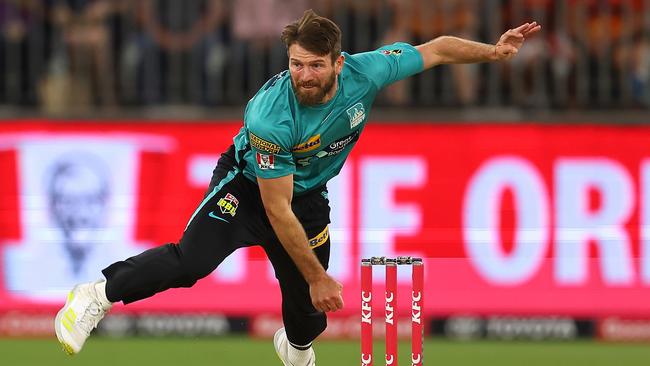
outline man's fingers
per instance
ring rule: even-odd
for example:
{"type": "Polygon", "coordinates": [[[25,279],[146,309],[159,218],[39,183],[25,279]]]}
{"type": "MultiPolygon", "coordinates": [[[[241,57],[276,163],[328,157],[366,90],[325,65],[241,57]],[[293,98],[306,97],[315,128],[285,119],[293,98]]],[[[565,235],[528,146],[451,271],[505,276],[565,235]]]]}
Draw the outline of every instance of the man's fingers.
{"type": "Polygon", "coordinates": [[[516,28],[512,29],[505,33],[512,35],[518,34],[523,36],[526,37],[535,33],[541,29],[541,27],[537,22],[534,22],[530,23],[525,23],[516,28]]]}
{"type": "Polygon", "coordinates": [[[496,46],[496,52],[499,60],[507,60],[515,56],[527,37],[531,36],[541,30],[541,26],[535,22],[530,23],[525,23],[514,29],[510,29],[503,34],[496,46]]]}
{"type": "Polygon", "coordinates": [[[341,297],[337,295],[337,297],[326,300],[316,303],[313,304],[316,309],[317,310],[323,312],[328,312],[332,311],[333,312],[342,309],[344,305],[344,303],[341,297]]]}
{"type": "MultiPolygon", "coordinates": [[[[523,32],[527,29],[528,29],[531,24],[531,23],[524,23],[518,27],[510,30],[518,33],[522,33],[523,32]]],[[[537,23],[532,23],[534,24],[536,24],[537,23]]]]}
{"type": "Polygon", "coordinates": [[[323,312],[329,312],[333,310],[333,307],[331,306],[327,303],[323,302],[318,308],[317,306],[317,310],[323,312]]]}
{"type": "Polygon", "coordinates": [[[339,294],[334,300],[334,306],[336,306],[336,310],[333,311],[344,309],[343,308],[343,299],[339,294]]]}
{"type": "Polygon", "coordinates": [[[526,38],[527,37],[536,33],[541,30],[541,25],[537,25],[533,27],[526,30],[523,34],[526,38]]]}
{"type": "Polygon", "coordinates": [[[519,33],[517,33],[512,30],[510,30],[503,34],[499,41],[499,44],[504,44],[512,42],[523,42],[524,38],[523,34],[519,33]]]}
{"type": "Polygon", "coordinates": [[[319,282],[310,287],[310,295],[312,299],[312,303],[315,309],[322,312],[336,311],[343,308],[342,289],[342,285],[338,282],[330,278],[325,281],[319,282]]]}
{"type": "Polygon", "coordinates": [[[342,309],[344,305],[342,297],[339,294],[338,296],[331,298],[328,302],[328,306],[329,304],[330,311],[336,311],[342,309]]]}
{"type": "Polygon", "coordinates": [[[331,310],[330,309],[329,305],[325,302],[318,302],[320,303],[315,303],[313,304],[317,311],[323,312],[327,312],[331,310]]]}

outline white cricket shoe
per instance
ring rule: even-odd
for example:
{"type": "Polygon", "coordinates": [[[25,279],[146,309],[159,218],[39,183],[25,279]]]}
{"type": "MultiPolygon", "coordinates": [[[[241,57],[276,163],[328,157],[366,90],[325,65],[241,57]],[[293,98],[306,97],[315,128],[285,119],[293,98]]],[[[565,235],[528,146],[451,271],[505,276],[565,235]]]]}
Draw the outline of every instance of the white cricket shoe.
{"type": "Polygon", "coordinates": [[[82,284],[75,286],[69,294],[65,305],[58,313],[55,319],[55,329],[56,335],[65,352],[70,355],[74,355],[80,351],[91,332],[97,325],[111,307],[110,303],[104,304],[100,301],[96,293],[95,286],[96,282],[82,284]]]}
{"type": "Polygon", "coordinates": [[[278,356],[282,362],[284,366],[315,366],[315,354],[312,347],[308,349],[309,356],[307,361],[303,364],[295,364],[289,361],[288,348],[291,347],[287,338],[285,328],[281,328],[275,333],[273,341],[276,352],[278,356]]]}

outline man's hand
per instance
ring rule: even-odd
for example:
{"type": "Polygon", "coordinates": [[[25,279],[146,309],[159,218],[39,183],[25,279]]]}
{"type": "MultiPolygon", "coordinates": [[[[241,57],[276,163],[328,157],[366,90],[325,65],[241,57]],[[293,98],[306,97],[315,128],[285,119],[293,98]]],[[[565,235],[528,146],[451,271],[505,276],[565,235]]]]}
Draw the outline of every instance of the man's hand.
{"type": "Polygon", "coordinates": [[[310,294],[312,301],[312,303],[317,310],[322,312],[335,311],[339,310],[343,308],[342,289],[342,285],[330,276],[326,275],[314,283],[310,284],[310,294]]]}
{"type": "Polygon", "coordinates": [[[531,36],[538,32],[542,27],[535,22],[530,23],[526,23],[516,28],[509,30],[502,35],[497,43],[494,47],[494,59],[498,61],[501,60],[508,60],[516,55],[523,44],[526,38],[531,36]]]}

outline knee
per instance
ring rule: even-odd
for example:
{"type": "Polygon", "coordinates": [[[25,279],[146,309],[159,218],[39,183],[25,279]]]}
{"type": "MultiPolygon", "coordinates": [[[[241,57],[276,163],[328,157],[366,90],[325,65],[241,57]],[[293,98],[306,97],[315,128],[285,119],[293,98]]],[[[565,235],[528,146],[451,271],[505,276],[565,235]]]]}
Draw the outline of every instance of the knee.
{"type": "Polygon", "coordinates": [[[195,262],[181,251],[178,244],[167,244],[160,248],[162,248],[169,253],[171,257],[176,258],[171,263],[167,271],[174,279],[173,287],[191,287],[202,277],[195,262]]]}

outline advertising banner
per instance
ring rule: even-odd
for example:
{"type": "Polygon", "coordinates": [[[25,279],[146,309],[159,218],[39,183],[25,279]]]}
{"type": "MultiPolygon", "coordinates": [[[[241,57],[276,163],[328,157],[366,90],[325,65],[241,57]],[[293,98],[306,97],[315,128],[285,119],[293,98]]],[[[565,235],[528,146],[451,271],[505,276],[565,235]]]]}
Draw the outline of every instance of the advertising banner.
{"type": "MultiPolygon", "coordinates": [[[[329,272],[344,284],[345,314],[361,312],[359,259],[374,256],[416,256],[425,258],[424,316],[499,314],[593,316],[615,315],[650,316],[650,158],[650,127],[636,126],[501,124],[368,124],[339,176],[328,184],[332,223],[329,230],[332,246],[329,272]]],[[[58,309],[73,284],[99,278],[102,267],[160,244],[177,242],[196,207],[200,204],[220,153],[227,149],[242,122],[76,122],[24,121],[0,123],[0,311],[58,309]]],[[[254,247],[237,251],[220,266],[190,289],[174,289],[115,310],[126,312],[218,312],[234,315],[279,313],[280,295],[272,269],[261,249],[254,247]]],[[[411,314],[411,275],[408,266],[400,266],[398,273],[397,312],[411,314]]],[[[383,312],[384,268],[375,268],[374,273],[375,317],[383,312]]]]}

